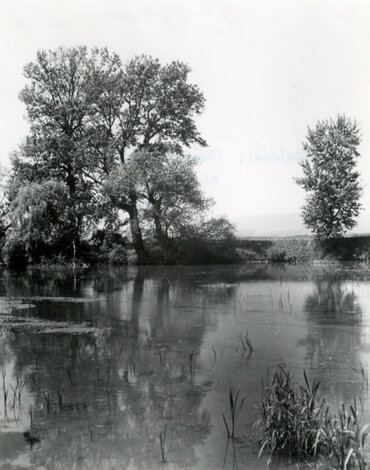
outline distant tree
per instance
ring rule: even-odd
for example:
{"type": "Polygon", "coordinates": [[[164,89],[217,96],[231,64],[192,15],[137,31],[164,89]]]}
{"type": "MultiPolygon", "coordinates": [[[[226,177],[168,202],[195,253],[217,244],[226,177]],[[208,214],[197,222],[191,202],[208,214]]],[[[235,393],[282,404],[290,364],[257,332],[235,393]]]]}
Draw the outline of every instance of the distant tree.
{"type": "Polygon", "coordinates": [[[295,180],[308,192],[302,214],[304,223],[315,235],[318,239],[323,240],[338,237],[356,225],[356,218],[359,214],[361,206],[360,202],[361,188],[359,181],[359,173],[356,169],[360,139],[360,133],[357,123],[343,116],[338,116],[336,120],[318,122],[314,129],[309,129],[303,147],[308,157],[300,163],[304,176],[295,180]]]}
{"type": "Polygon", "coordinates": [[[191,238],[201,240],[214,246],[229,244],[235,240],[235,227],[227,218],[220,216],[222,217],[213,217],[209,219],[204,219],[196,224],[192,224],[183,227],[181,234],[181,238],[191,238]]]}

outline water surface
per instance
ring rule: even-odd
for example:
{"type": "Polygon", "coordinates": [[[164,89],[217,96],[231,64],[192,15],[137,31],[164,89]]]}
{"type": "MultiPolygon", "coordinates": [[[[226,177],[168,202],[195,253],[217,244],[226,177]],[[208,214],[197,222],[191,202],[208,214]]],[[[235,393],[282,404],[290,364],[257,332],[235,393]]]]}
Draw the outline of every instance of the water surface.
{"type": "MultiPolygon", "coordinates": [[[[2,272],[0,292],[0,469],[40,468],[45,469],[177,469],[266,468],[266,459],[258,460],[256,449],[245,440],[228,446],[222,415],[228,416],[228,385],[239,386],[246,401],[237,424],[237,434],[244,438],[250,431],[250,423],[259,417],[257,407],[261,394],[261,377],[284,361],[299,382],[305,368],[310,378],[317,377],[322,380],[322,392],[334,406],[357,398],[363,410],[363,420],[370,422],[370,403],[368,397],[367,369],[370,364],[370,271],[368,266],[346,265],[332,267],[239,265],[235,266],[154,267],[95,270],[75,278],[58,276],[2,272]],[[250,355],[241,346],[238,336],[247,332],[255,350],[250,355]],[[159,436],[166,429],[164,450],[168,461],[162,464],[159,436]]],[[[276,466],[284,468],[295,467],[285,462],[276,466]]]]}

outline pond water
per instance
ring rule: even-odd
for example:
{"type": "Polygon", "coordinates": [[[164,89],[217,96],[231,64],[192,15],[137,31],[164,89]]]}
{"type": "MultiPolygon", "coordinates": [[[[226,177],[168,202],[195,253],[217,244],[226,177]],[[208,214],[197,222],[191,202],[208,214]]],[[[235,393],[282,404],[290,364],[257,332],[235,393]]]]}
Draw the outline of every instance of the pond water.
{"type": "MultiPolygon", "coordinates": [[[[257,459],[257,451],[247,440],[228,445],[222,413],[229,419],[228,390],[230,385],[240,387],[240,395],[247,398],[237,423],[237,435],[247,437],[252,422],[258,418],[257,406],[261,395],[261,377],[284,360],[297,381],[302,381],[304,368],[310,378],[318,377],[322,380],[321,391],[333,405],[360,400],[364,421],[370,421],[367,369],[370,363],[370,266],[346,265],[331,267],[238,265],[234,266],[153,267],[95,270],[75,278],[52,275],[1,273],[0,296],[0,469],[40,468],[45,469],[177,469],[266,468],[266,459],[257,459]],[[243,350],[239,336],[247,334],[253,345],[253,354],[243,350]],[[160,433],[162,437],[166,463],[162,462],[160,433]]],[[[294,463],[280,461],[276,468],[296,468],[294,463]]]]}

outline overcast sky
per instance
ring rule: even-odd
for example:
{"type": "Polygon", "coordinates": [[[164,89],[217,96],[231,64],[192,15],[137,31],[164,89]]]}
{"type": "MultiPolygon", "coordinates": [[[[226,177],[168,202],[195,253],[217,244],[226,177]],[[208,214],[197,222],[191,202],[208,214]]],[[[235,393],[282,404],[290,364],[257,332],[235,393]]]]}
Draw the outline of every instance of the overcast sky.
{"type": "Polygon", "coordinates": [[[135,55],[144,53],[157,57],[163,62],[176,59],[187,62],[192,68],[190,80],[199,85],[206,98],[206,110],[197,122],[209,148],[190,150],[200,158],[199,174],[204,190],[216,200],[216,211],[235,219],[248,215],[299,212],[304,200],[304,193],[292,180],[300,174],[299,160],[303,157],[302,145],[308,126],[314,126],[317,121],[343,113],[359,122],[363,135],[359,165],[364,187],[363,200],[365,208],[361,216],[359,229],[370,232],[370,29],[370,2],[351,0],[272,0],[268,1],[222,0],[0,0],[0,159],[3,164],[9,161],[9,153],[15,149],[28,129],[24,119],[25,109],[17,97],[25,82],[22,73],[23,65],[34,60],[37,50],[76,45],[105,46],[119,54],[124,62],[135,55]]]}

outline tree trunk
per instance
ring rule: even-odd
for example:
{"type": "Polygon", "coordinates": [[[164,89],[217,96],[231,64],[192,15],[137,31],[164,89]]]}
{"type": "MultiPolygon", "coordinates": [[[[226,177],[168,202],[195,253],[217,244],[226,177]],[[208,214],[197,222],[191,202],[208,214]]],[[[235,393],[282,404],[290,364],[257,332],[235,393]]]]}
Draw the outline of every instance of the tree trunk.
{"type": "Polygon", "coordinates": [[[135,194],[130,194],[127,200],[124,202],[113,196],[111,196],[112,201],[115,206],[120,209],[128,213],[129,217],[131,237],[132,237],[132,243],[137,256],[138,262],[140,264],[144,264],[148,259],[148,254],[145,247],[140,226],[138,213],[137,206],[137,199],[135,194]]]}
{"type": "Polygon", "coordinates": [[[156,236],[158,242],[161,247],[162,248],[166,250],[170,248],[171,246],[171,241],[165,232],[162,227],[161,221],[161,217],[156,213],[154,213],[153,217],[155,226],[156,236]]]}
{"type": "Polygon", "coordinates": [[[153,207],[153,219],[155,227],[156,237],[158,242],[162,249],[167,251],[171,249],[172,245],[171,241],[167,234],[163,229],[162,224],[162,216],[161,211],[160,202],[155,200],[150,200],[153,207]]]}
{"type": "Polygon", "coordinates": [[[148,257],[143,240],[139,222],[138,212],[136,204],[136,198],[131,196],[130,199],[130,205],[124,208],[129,214],[131,237],[132,235],[132,242],[136,253],[138,258],[138,263],[141,264],[145,263],[147,261],[148,257]]]}

